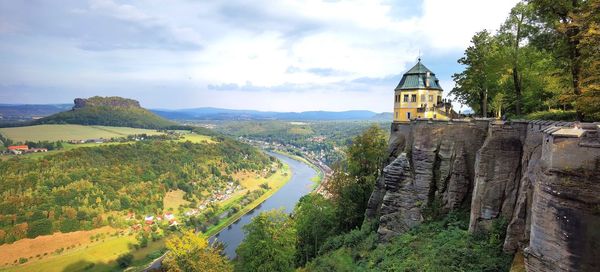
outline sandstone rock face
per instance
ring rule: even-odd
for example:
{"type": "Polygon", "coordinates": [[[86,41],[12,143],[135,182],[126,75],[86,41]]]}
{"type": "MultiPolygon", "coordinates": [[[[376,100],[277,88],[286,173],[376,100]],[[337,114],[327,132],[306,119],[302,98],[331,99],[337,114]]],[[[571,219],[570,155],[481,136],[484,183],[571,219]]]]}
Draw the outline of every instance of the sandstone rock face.
{"type": "Polygon", "coordinates": [[[422,221],[421,208],[421,204],[427,199],[428,187],[417,184],[412,177],[409,162],[404,152],[390,164],[384,168],[384,180],[385,192],[380,211],[380,223],[378,231],[381,240],[387,241],[397,235],[406,231],[415,226],[422,221]]]}
{"type": "Polygon", "coordinates": [[[78,98],[74,99],[74,105],[73,110],[80,109],[80,108],[98,106],[121,107],[140,108],[141,106],[137,100],[129,99],[118,97],[105,97],[96,96],[85,99],[83,98],[78,98]]]}
{"type": "Polygon", "coordinates": [[[577,137],[561,135],[561,130],[552,132],[544,134],[540,165],[541,174],[533,185],[533,191],[531,211],[531,221],[529,243],[524,251],[527,271],[597,271],[600,266],[600,146],[597,133],[588,130],[584,135],[577,137]]]}
{"type": "Polygon", "coordinates": [[[445,211],[468,206],[473,180],[473,166],[476,152],[483,143],[487,132],[487,122],[463,122],[453,123],[437,121],[406,124],[393,124],[390,140],[389,156],[393,161],[385,168],[384,173],[377,181],[374,192],[371,196],[366,213],[366,218],[378,218],[380,222],[380,236],[382,240],[386,240],[421,222],[423,218],[422,212],[424,208],[434,206],[433,208],[445,211]],[[398,174],[401,168],[403,174],[398,174]]]}
{"type": "Polygon", "coordinates": [[[470,205],[471,218],[469,227],[470,231],[487,230],[493,221],[503,217],[508,222],[504,250],[510,253],[523,250],[527,271],[597,271],[600,263],[600,123],[584,124],[548,121],[518,122],[504,122],[488,120],[437,122],[419,120],[406,124],[392,124],[388,164],[379,180],[369,202],[368,218],[379,219],[378,235],[384,242],[419,224],[429,209],[436,208],[442,213],[470,205]]]}
{"type": "Polygon", "coordinates": [[[503,122],[492,122],[490,125],[488,136],[483,146],[477,153],[477,159],[475,163],[475,182],[471,206],[471,215],[469,228],[470,232],[482,229],[489,229],[492,220],[499,217],[508,218],[512,216],[519,186],[519,181],[521,177],[521,163],[522,148],[526,133],[527,124],[516,123],[514,124],[507,124],[503,122]]]}

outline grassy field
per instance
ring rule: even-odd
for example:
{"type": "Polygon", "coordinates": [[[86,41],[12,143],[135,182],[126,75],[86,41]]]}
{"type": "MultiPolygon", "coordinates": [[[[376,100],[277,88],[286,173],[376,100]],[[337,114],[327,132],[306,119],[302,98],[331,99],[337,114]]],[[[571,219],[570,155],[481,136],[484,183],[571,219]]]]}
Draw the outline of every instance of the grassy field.
{"type": "Polygon", "coordinates": [[[211,143],[217,143],[209,136],[204,135],[187,133],[188,134],[184,134],[182,139],[178,140],[181,141],[189,141],[193,143],[204,143],[202,142],[211,143]]]}
{"type": "MultiPolygon", "coordinates": [[[[110,271],[116,269],[116,258],[121,255],[131,251],[131,246],[136,243],[135,236],[120,236],[118,237],[108,237],[103,241],[89,244],[88,246],[80,247],[57,256],[51,256],[44,259],[31,261],[23,265],[13,266],[5,270],[8,271],[85,271],[110,271]]],[[[160,240],[155,242],[150,242],[147,247],[139,250],[133,251],[134,260],[144,260],[148,254],[164,247],[164,241],[160,240]]]]}
{"type": "Polygon", "coordinates": [[[171,191],[167,192],[163,200],[163,205],[165,210],[168,210],[177,211],[178,207],[187,205],[190,202],[183,199],[185,192],[181,190],[173,190],[175,191],[171,191]]]}
{"type": "Polygon", "coordinates": [[[97,138],[104,138],[106,139],[124,137],[137,134],[158,135],[163,133],[154,130],[123,127],[95,126],[71,125],[64,124],[66,125],[41,125],[20,127],[0,128],[0,134],[16,142],[35,141],[56,141],[61,140],[65,141],[72,140],[81,140],[97,138]]]}
{"type": "MultiPolygon", "coordinates": [[[[137,242],[134,236],[111,236],[119,230],[109,227],[104,227],[88,231],[80,231],[68,233],[56,233],[52,235],[41,236],[33,239],[24,239],[11,244],[0,245],[0,270],[7,271],[101,271],[113,270],[116,265],[115,259],[120,255],[132,251],[131,246],[137,242]],[[15,266],[14,261],[23,256],[27,256],[28,260],[25,264],[15,266]],[[105,235],[97,241],[92,241],[90,237],[99,234],[105,235]],[[64,248],[64,251],[57,255],[56,250],[64,248]]],[[[143,261],[148,254],[164,247],[164,241],[161,240],[149,243],[148,247],[133,251],[134,260],[143,261]]]]}

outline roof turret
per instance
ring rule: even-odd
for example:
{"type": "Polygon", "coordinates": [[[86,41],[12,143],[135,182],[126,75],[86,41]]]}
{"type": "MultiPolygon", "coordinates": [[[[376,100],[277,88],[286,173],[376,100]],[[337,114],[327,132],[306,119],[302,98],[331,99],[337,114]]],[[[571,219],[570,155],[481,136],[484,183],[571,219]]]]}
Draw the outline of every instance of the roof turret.
{"type": "Polygon", "coordinates": [[[415,65],[404,74],[401,80],[395,90],[405,90],[422,89],[426,89],[443,90],[439,84],[439,80],[435,77],[435,73],[434,73],[421,63],[420,57],[418,63],[415,65]]]}

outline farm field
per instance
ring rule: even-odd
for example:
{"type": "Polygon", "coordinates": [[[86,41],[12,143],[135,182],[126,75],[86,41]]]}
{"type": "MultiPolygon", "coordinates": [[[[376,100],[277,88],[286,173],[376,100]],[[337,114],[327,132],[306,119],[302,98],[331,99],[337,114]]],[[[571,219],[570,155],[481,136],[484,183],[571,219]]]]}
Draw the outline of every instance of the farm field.
{"type": "Polygon", "coordinates": [[[146,259],[147,255],[164,247],[164,240],[162,239],[155,242],[150,242],[147,247],[135,251],[131,251],[131,246],[137,242],[135,236],[120,236],[118,237],[108,237],[103,241],[92,243],[88,241],[89,245],[80,247],[57,256],[52,256],[38,260],[33,260],[23,265],[13,266],[9,267],[6,271],[84,271],[110,271],[115,269],[117,264],[115,260],[120,255],[130,252],[134,255],[134,262],[146,259]]]}
{"type": "Polygon", "coordinates": [[[165,210],[169,210],[176,211],[180,206],[184,206],[190,203],[189,202],[183,198],[185,194],[185,192],[181,190],[173,190],[175,191],[171,191],[167,192],[163,200],[163,205],[165,210]]]}
{"type": "Polygon", "coordinates": [[[129,135],[141,134],[154,135],[164,134],[155,130],[123,127],[97,126],[89,126],[79,125],[63,124],[61,125],[40,125],[20,127],[0,128],[0,134],[16,142],[35,141],[33,142],[44,141],[57,141],[61,140],[65,141],[72,140],[81,140],[97,138],[103,138],[108,139],[116,137],[125,137],[129,135]]]}
{"type": "Polygon", "coordinates": [[[209,143],[215,143],[215,142],[212,138],[212,137],[205,135],[195,134],[189,133],[185,133],[187,134],[184,134],[182,139],[178,140],[181,141],[189,141],[193,143],[200,143],[204,142],[209,143]]]}

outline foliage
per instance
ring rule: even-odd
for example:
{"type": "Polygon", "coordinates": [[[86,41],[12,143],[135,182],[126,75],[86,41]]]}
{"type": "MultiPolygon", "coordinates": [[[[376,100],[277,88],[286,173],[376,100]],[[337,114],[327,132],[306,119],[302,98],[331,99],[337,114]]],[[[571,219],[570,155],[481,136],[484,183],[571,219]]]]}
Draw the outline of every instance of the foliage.
{"type": "Polygon", "coordinates": [[[132,264],[134,256],[130,253],[125,253],[127,254],[120,255],[116,260],[119,267],[124,268],[128,267],[132,264]]]}
{"type": "Polygon", "coordinates": [[[536,112],[531,113],[526,116],[526,119],[533,120],[546,120],[567,121],[575,121],[577,117],[576,111],[574,110],[570,110],[566,111],[562,110],[552,110],[548,111],[544,111],[536,112]]]}
{"type": "Polygon", "coordinates": [[[450,92],[460,102],[468,105],[480,116],[487,116],[494,111],[496,117],[525,115],[535,112],[559,109],[566,110],[576,110],[578,120],[598,120],[600,108],[600,79],[599,75],[600,67],[598,46],[600,39],[598,8],[598,0],[577,0],[573,1],[551,0],[533,0],[518,3],[511,11],[497,33],[492,34],[486,30],[480,31],[472,37],[472,45],[465,50],[464,56],[457,61],[466,68],[453,76],[457,86],[450,92]]]}
{"type": "Polygon", "coordinates": [[[181,236],[174,236],[166,241],[166,246],[169,251],[163,261],[163,264],[167,271],[180,271],[191,272],[195,271],[210,272],[232,271],[232,265],[222,254],[222,247],[209,244],[206,238],[200,235],[196,235],[193,231],[189,230],[183,232],[181,236]]]}
{"type": "Polygon", "coordinates": [[[281,210],[272,210],[274,211],[264,212],[253,218],[252,222],[244,227],[245,237],[243,241],[236,250],[238,258],[235,267],[235,271],[292,271],[295,266],[295,257],[296,231],[294,227],[294,223],[290,217],[281,210]]]}
{"type": "Polygon", "coordinates": [[[452,213],[443,219],[427,222],[406,233],[399,236],[387,244],[375,244],[376,233],[369,228],[363,228],[328,240],[322,251],[322,255],[315,259],[306,266],[307,271],[506,271],[510,264],[511,256],[502,252],[502,246],[504,226],[502,220],[494,224],[493,231],[488,234],[480,234],[472,235],[468,233],[468,218],[467,213],[452,213]]]}
{"type": "Polygon", "coordinates": [[[321,194],[312,193],[301,198],[294,210],[293,217],[297,234],[296,253],[296,264],[301,267],[317,255],[321,247],[327,238],[336,234],[337,223],[335,219],[335,207],[331,201],[325,198],[321,194]]]}
{"type": "Polygon", "coordinates": [[[208,197],[201,192],[221,190],[233,181],[232,174],[243,170],[257,172],[271,166],[271,159],[251,146],[239,143],[227,138],[218,138],[219,142],[215,144],[165,141],[146,141],[129,144],[103,146],[91,148],[85,147],[75,149],[37,159],[21,157],[0,161],[0,228],[7,233],[3,241],[13,241],[23,238],[49,234],[55,231],[71,231],[94,228],[110,224],[116,224],[122,220],[121,216],[110,211],[134,212],[139,215],[160,213],[163,209],[163,199],[167,191],[182,188],[187,190],[186,197],[197,202],[208,197]],[[213,169],[218,169],[221,174],[216,176],[213,169]]]}
{"type": "Polygon", "coordinates": [[[348,231],[362,224],[368,200],[374,188],[375,182],[383,167],[383,161],[387,145],[384,132],[378,127],[373,126],[354,138],[347,151],[347,159],[344,163],[334,166],[334,173],[325,185],[325,187],[336,207],[336,216],[339,223],[338,228],[341,231],[348,231]]]}

